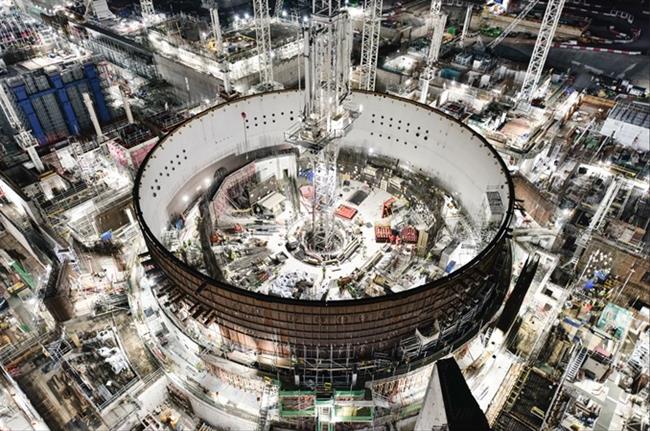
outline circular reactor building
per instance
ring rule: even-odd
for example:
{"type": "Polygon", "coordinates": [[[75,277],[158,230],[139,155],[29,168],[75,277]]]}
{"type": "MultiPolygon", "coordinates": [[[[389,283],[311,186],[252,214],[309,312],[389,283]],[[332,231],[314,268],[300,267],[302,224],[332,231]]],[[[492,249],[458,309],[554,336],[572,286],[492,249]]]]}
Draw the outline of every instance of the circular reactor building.
{"type": "Polygon", "coordinates": [[[496,316],[511,281],[511,258],[508,229],[513,213],[514,187],[504,162],[485,140],[462,123],[427,106],[384,94],[356,91],[351,94],[349,105],[356,107],[355,118],[328,154],[292,142],[290,135],[300,121],[303,93],[295,90],[259,94],[218,105],[185,122],[154,147],[141,166],[135,185],[135,207],[149,252],[147,267],[155,296],[172,321],[199,346],[207,369],[222,377],[234,373],[228,364],[250,371],[251,381],[266,375],[285,389],[306,390],[369,388],[389,398],[399,391],[394,382],[461,348],[496,316]]]}

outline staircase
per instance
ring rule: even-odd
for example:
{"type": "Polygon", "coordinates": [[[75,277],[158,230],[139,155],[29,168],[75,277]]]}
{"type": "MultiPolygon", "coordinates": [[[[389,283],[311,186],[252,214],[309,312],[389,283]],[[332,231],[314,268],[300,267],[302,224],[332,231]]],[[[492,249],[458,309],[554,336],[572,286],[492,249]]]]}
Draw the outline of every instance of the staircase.
{"type": "Polygon", "coordinates": [[[257,428],[257,431],[269,431],[271,423],[269,417],[270,410],[274,407],[272,403],[277,397],[277,391],[276,386],[267,383],[264,387],[260,400],[260,417],[257,428]]]}
{"type": "Polygon", "coordinates": [[[585,360],[588,352],[588,350],[584,345],[579,345],[575,355],[571,359],[567,367],[568,367],[566,377],[567,381],[573,381],[585,360]]]}

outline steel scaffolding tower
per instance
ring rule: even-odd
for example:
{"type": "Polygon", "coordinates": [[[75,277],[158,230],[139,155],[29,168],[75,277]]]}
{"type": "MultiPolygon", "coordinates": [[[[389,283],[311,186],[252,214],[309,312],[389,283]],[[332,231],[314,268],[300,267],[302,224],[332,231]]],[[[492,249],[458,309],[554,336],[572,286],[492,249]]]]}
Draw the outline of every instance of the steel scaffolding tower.
{"type": "Polygon", "coordinates": [[[528,67],[521,90],[517,98],[518,102],[528,103],[532,100],[537,89],[541,76],[559,21],[565,0],[549,0],[546,9],[543,19],[528,67]]]}
{"type": "Polygon", "coordinates": [[[430,16],[432,28],[432,33],[426,66],[420,78],[420,103],[426,103],[429,89],[429,84],[435,72],[435,66],[438,60],[442,42],[447,16],[441,13],[441,0],[431,0],[430,16]]]}
{"type": "Polygon", "coordinates": [[[381,21],[383,2],[382,0],[364,0],[364,14],[360,64],[359,71],[359,88],[370,91],[374,91],[375,87],[379,40],[380,40],[381,21]]]}
{"type": "Polygon", "coordinates": [[[270,21],[268,4],[268,0],[253,0],[257,52],[258,53],[259,65],[260,84],[263,86],[272,84],[274,80],[273,76],[272,59],[272,50],[270,28],[270,21]]]}
{"type": "Polygon", "coordinates": [[[340,129],[338,122],[333,120],[335,117],[340,118],[344,111],[343,102],[351,92],[349,75],[351,45],[352,39],[350,20],[347,12],[332,8],[331,3],[326,7],[312,15],[309,26],[305,30],[305,98],[303,115],[305,124],[315,136],[328,137],[335,137],[340,129]]]}
{"type": "Polygon", "coordinates": [[[352,30],[348,12],[340,9],[340,2],[318,2],[314,1],[312,17],[304,30],[305,94],[302,121],[297,130],[288,132],[287,141],[307,147],[313,152],[314,192],[312,208],[312,221],[306,243],[307,248],[313,253],[320,255],[326,260],[328,254],[336,250],[337,246],[335,220],[333,204],[336,198],[338,141],[345,133],[352,120],[353,113],[344,107],[344,103],[350,94],[350,58],[352,38],[352,30]]]}
{"type": "Polygon", "coordinates": [[[140,0],[141,13],[143,17],[143,18],[147,19],[155,15],[155,12],[152,0],[140,0]]]}
{"type": "Polygon", "coordinates": [[[337,175],[337,168],[336,163],[338,155],[338,144],[334,141],[318,152],[314,165],[314,177],[313,181],[314,191],[312,214],[312,224],[310,241],[307,245],[312,251],[323,255],[336,250],[334,204],[336,197],[337,175]]]}
{"type": "Polygon", "coordinates": [[[217,59],[219,67],[219,70],[222,74],[224,88],[224,92],[228,94],[232,93],[229,72],[230,74],[229,64],[227,57],[226,52],[223,48],[223,36],[218,13],[218,6],[216,0],[203,0],[203,7],[209,10],[211,21],[212,32],[215,39],[215,47],[217,54],[217,59]]]}
{"type": "Polygon", "coordinates": [[[281,17],[282,15],[283,10],[284,2],[283,0],[276,0],[274,13],[275,17],[281,17]]]}

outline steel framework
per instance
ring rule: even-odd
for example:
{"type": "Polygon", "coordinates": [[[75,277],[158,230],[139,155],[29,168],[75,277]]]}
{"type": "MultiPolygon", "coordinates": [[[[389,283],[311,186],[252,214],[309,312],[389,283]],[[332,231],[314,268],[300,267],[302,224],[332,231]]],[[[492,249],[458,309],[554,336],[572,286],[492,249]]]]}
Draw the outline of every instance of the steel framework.
{"type": "Polygon", "coordinates": [[[359,87],[365,90],[374,91],[375,87],[379,40],[380,40],[380,28],[383,4],[383,0],[364,0],[364,14],[362,38],[361,51],[361,57],[359,71],[359,87]]]}
{"type": "Polygon", "coordinates": [[[275,17],[281,17],[282,15],[283,10],[284,2],[283,0],[276,0],[274,13],[275,17]]]}
{"type": "Polygon", "coordinates": [[[203,6],[209,10],[211,21],[211,27],[213,35],[215,39],[215,48],[218,54],[221,54],[223,50],[223,37],[218,12],[218,6],[216,0],[204,0],[203,6]]]}
{"type": "Polygon", "coordinates": [[[335,219],[333,205],[336,198],[338,143],[338,138],[342,137],[351,121],[351,113],[342,105],[351,93],[350,80],[350,58],[352,38],[351,22],[348,13],[340,8],[340,2],[313,2],[313,13],[309,22],[304,31],[305,88],[303,120],[297,131],[288,133],[288,141],[306,146],[316,152],[313,162],[314,181],[314,195],[312,207],[312,223],[308,246],[310,250],[323,256],[332,251],[335,245],[335,219]]]}
{"type": "Polygon", "coordinates": [[[141,13],[144,18],[147,19],[156,14],[155,13],[155,12],[152,0],[140,0],[141,13]]]}
{"type": "Polygon", "coordinates": [[[543,19],[528,67],[521,90],[518,95],[517,100],[526,103],[530,102],[533,98],[538,86],[541,76],[559,21],[565,0],[549,0],[546,9],[543,19]]]}
{"type": "Polygon", "coordinates": [[[223,48],[223,36],[219,16],[218,5],[216,0],[203,0],[202,5],[209,11],[211,20],[211,27],[213,35],[215,39],[215,46],[219,70],[222,74],[222,78],[224,87],[224,92],[227,94],[231,94],[230,70],[226,52],[223,48]]]}
{"type": "Polygon", "coordinates": [[[426,66],[420,77],[420,103],[427,103],[429,84],[435,72],[435,66],[438,60],[447,16],[441,13],[441,0],[431,0],[430,16],[432,29],[432,33],[426,66]]]}
{"type": "Polygon", "coordinates": [[[268,0],[254,0],[253,4],[255,24],[256,42],[259,64],[260,85],[268,85],[273,83],[272,50],[270,28],[270,21],[268,4],[268,0]]]}
{"type": "Polygon", "coordinates": [[[350,76],[351,28],[349,16],[345,11],[332,12],[330,8],[326,8],[320,13],[313,14],[309,25],[305,30],[304,56],[305,60],[305,95],[303,117],[306,125],[312,131],[314,136],[331,137],[339,129],[338,122],[333,121],[333,117],[340,117],[344,110],[343,101],[350,95],[350,76]]]}

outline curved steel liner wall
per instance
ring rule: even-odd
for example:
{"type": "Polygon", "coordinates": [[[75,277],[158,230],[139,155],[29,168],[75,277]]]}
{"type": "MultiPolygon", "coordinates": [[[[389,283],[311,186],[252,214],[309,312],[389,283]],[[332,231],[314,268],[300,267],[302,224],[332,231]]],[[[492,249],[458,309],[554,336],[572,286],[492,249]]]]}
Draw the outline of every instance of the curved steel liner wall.
{"type": "MultiPolygon", "coordinates": [[[[200,124],[220,109],[245,112],[240,128],[248,127],[249,150],[277,144],[282,140],[282,132],[297,121],[301,95],[294,90],[247,97],[215,107],[186,122],[160,142],[148,155],[136,177],[134,196],[137,217],[152,257],[169,278],[188,295],[214,312],[222,335],[243,347],[287,357],[301,350],[323,349],[337,357],[352,349],[358,358],[368,357],[372,351],[392,351],[402,338],[413,335],[416,328],[426,329],[452,312],[472,308],[473,324],[489,321],[504,298],[510,274],[510,259],[502,258],[509,249],[507,238],[514,205],[514,188],[506,166],[496,152],[483,138],[461,123],[429,107],[384,94],[355,92],[353,100],[363,102],[363,114],[345,140],[372,147],[376,153],[399,157],[403,154],[402,145],[428,150],[430,146],[462,146],[464,159],[440,160],[453,165],[442,173],[436,165],[413,166],[439,179],[451,192],[462,189],[458,199],[473,211],[481,206],[468,200],[481,199],[487,184],[480,184],[483,179],[494,180],[506,203],[506,214],[495,237],[473,260],[450,275],[419,287],[386,296],[342,301],[304,301],[258,294],[211,278],[182,262],[162,245],[157,236],[167,221],[166,207],[183,192],[183,187],[195,174],[215,160],[196,148],[206,165],[175,173],[174,163],[183,168],[181,157],[194,153],[184,146],[197,145],[201,142],[178,142],[184,127],[215,128],[216,124],[200,124]],[[265,114],[250,111],[261,105],[263,98],[288,97],[287,103],[271,105],[265,114]],[[427,117],[443,122],[445,127],[423,136],[427,117]],[[461,176],[469,179],[448,178],[450,169],[465,169],[461,176]],[[399,143],[400,132],[417,135],[422,141],[404,138],[405,144],[399,143]],[[252,121],[268,123],[266,130],[255,131],[252,121]],[[467,136],[462,145],[447,137],[450,133],[455,136],[467,136]],[[150,198],[156,190],[166,190],[166,197],[150,198]],[[490,172],[482,176],[478,170],[482,165],[490,172]],[[425,120],[415,124],[416,113],[425,120]],[[392,104],[406,109],[388,109],[392,104]],[[475,147],[477,163],[471,157],[475,147]],[[166,178],[175,178],[167,185],[166,178]],[[164,186],[157,189],[157,182],[164,186]]],[[[238,125],[224,124],[223,134],[213,133],[216,146],[230,147],[221,152],[224,158],[242,143],[228,143],[238,125]]]]}

